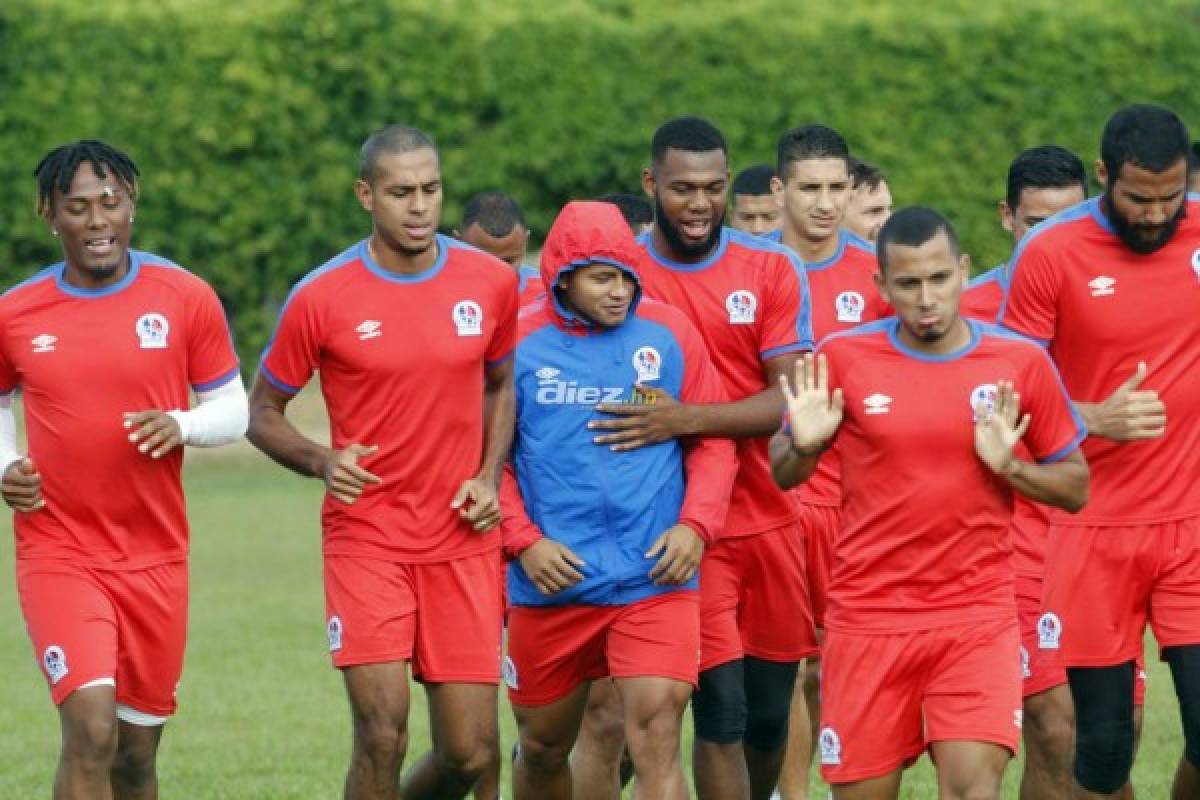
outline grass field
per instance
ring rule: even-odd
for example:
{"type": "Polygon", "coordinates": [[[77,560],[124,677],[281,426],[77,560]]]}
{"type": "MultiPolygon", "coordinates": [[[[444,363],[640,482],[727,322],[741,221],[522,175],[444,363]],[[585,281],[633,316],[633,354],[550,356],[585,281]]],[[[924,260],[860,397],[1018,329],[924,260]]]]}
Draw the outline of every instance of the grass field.
{"type": "MultiPolygon", "coordinates": [[[[159,761],[162,797],[187,799],[338,798],[349,749],[349,719],[339,675],[329,666],[324,625],[317,514],[322,486],[288,474],[243,444],[220,452],[192,453],[186,473],[192,530],[191,623],[187,664],[179,694],[180,712],[168,727],[159,761]]],[[[48,796],[58,746],[58,723],[26,634],[14,592],[11,539],[0,550],[0,794],[5,800],[48,796]]],[[[1135,772],[1135,784],[1141,798],[1166,797],[1181,743],[1169,673],[1152,658],[1146,730],[1135,772]]],[[[932,798],[936,793],[927,758],[906,776],[903,798],[932,798]]],[[[428,737],[422,692],[414,692],[410,754],[427,749],[428,737]]],[[[501,721],[506,751],[515,736],[510,713],[502,701],[501,721]]],[[[1019,764],[1009,768],[1004,797],[1015,798],[1019,764]]],[[[311,403],[302,409],[310,425],[316,426],[320,410],[311,403]]],[[[11,521],[5,513],[2,530],[11,538],[11,521]]]]}

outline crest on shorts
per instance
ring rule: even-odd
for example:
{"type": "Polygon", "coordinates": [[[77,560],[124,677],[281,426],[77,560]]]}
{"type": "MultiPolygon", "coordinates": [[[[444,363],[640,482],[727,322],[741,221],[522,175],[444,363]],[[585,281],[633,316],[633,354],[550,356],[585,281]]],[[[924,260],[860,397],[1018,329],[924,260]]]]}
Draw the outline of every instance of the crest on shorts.
{"type": "Polygon", "coordinates": [[[51,684],[58,684],[69,672],[63,649],[57,645],[51,645],[43,652],[43,665],[51,684]]]}
{"type": "Polygon", "coordinates": [[[339,616],[334,615],[329,618],[327,625],[327,634],[330,652],[336,652],[342,648],[343,626],[339,616]]]}
{"type": "Polygon", "coordinates": [[[996,404],[997,388],[995,384],[982,384],[974,388],[970,395],[970,407],[974,416],[979,405],[983,404],[989,416],[994,413],[996,404]]]}
{"type": "Polygon", "coordinates": [[[1022,644],[1019,648],[1022,677],[1024,679],[1028,679],[1032,677],[1030,657],[1028,650],[1022,644]]]}
{"type": "Polygon", "coordinates": [[[483,312],[479,304],[471,300],[462,300],[455,305],[452,312],[452,318],[459,336],[482,336],[483,322],[483,312]]]}
{"type": "Polygon", "coordinates": [[[1062,624],[1060,618],[1052,612],[1046,612],[1039,619],[1037,625],[1038,640],[1040,649],[1059,649],[1062,630],[1062,624]]]}
{"type": "Polygon", "coordinates": [[[506,656],[503,660],[501,666],[501,677],[505,684],[514,691],[519,689],[518,673],[515,664],[510,656],[506,656]]]}
{"type": "Polygon", "coordinates": [[[150,312],[139,317],[135,325],[135,329],[141,349],[166,349],[169,330],[169,324],[165,316],[156,312],[150,312]]]}
{"type": "Polygon", "coordinates": [[[633,356],[633,365],[637,374],[637,379],[639,383],[658,380],[661,374],[662,360],[660,354],[654,347],[644,346],[636,350],[633,356]]]}
{"type": "Polygon", "coordinates": [[[839,735],[829,726],[822,728],[819,735],[820,764],[828,766],[841,765],[841,745],[839,735]]]}
{"type": "Polygon", "coordinates": [[[838,321],[844,322],[861,323],[865,305],[863,295],[855,291],[846,291],[839,294],[834,302],[838,321]]]}
{"type": "Polygon", "coordinates": [[[754,294],[747,290],[739,289],[729,294],[726,299],[726,307],[729,317],[729,324],[753,324],[755,320],[757,307],[757,300],[754,294]]]}

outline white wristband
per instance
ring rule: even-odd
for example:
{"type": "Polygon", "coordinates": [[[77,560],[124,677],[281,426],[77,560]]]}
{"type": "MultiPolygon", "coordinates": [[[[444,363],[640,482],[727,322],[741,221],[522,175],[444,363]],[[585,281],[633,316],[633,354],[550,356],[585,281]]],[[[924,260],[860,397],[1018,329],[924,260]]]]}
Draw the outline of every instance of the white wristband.
{"type": "Polygon", "coordinates": [[[0,395],[0,473],[8,466],[23,457],[17,448],[17,434],[15,417],[13,409],[13,393],[0,395]]]}

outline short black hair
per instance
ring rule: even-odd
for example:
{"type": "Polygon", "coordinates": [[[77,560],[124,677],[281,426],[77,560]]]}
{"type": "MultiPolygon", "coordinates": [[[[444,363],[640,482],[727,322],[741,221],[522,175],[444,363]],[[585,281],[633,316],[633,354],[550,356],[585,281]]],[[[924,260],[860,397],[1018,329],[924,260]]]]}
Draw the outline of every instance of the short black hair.
{"type": "Polygon", "coordinates": [[[850,155],[847,161],[852,188],[857,189],[865,187],[873,191],[879,188],[886,180],[886,176],[882,169],[874,165],[850,155]]]}
{"type": "Polygon", "coordinates": [[[1113,114],[1104,127],[1101,145],[1101,157],[1108,173],[1109,187],[1117,180],[1121,167],[1127,163],[1152,172],[1163,172],[1183,159],[1190,159],[1190,138],[1186,126],[1176,113],[1164,107],[1146,104],[1125,106],[1113,114]]]}
{"type": "Polygon", "coordinates": [[[51,209],[54,189],[63,193],[67,192],[79,166],[86,161],[91,163],[101,179],[105,178],[110,168],[126,188],[133,199],[137,198],[139,171],[135,163],[126,153],[99,140],[91,139],[81,139],[52,149],[39,162],[32,173],[38,182],[36,207],[39,214],[45,214],[51,209]]]}
{"type": "Polygon", "coordinates": [[[1010,209],[1015,209],[1020,201],[1021,192],[1028,188],[1040,189],[1047,188],[1069,188],[1078,186],[1086,197],[1088,193],[1088,180],[1084,164],[1076,154],[1062,147],[1054,145],[1042,145],[1022,151],[1011,163],[1007,175],[1006,201],[1010,209]]]}
{"type": "Polygon", "coordinates": [[[597,198],[597,202],[605,202],[615,204],[633,232],[638,232],[641,227],[653,222],[653,209],[646,197],[625,193],[610,193],[597,198]]]}
{"type": "Polygon", "coordinates": [[[432,137],[417,128],[403,125],[392,124],[373,132],[364,142],[360,149],[359,168],[359,178],[370,183],[373,179],[376,166],[380,157],[385,154],[400,154],[425,149],[433,150],[437,155],[437,149],[432,137]]]}
{"type": "Polygon", "coordinates": [[[477,224],[491,237],[506,237],[517,226],[524,228],[528,227],[521,208],[514,198],[500,191],[484,191],[476,194],[469,199],[464,208],[460,230],[464,236],[472,225],[477,224]]]}
{"type": "Polygon", "coordinates": [[[921,206],[910,206],[895,212],[883,225],[878,235],[876,243],[876,251],[881,270],[886,272],[889,245],[909,247],[918,247],[930,241],[940,232],[944,232],[949,240],[952,252],[957,257],[961,252],[958,238],[952,224],[940,213],[930,208],[921,206]]]}
{"type": "Polygon", "coordinates": [[[762,196],[772,194],[771,181],[776,175],[774,168],[765,163],[753,165],[744,169],[738,173],[733,182],[732,191],[733,195],[762,196]]]}
{"type": "Polygon", "coordinates": [[[1192,142],[1191,149],[1191,156],[1189,162],[1189,175],[1193,175],[1200,172],[1200,140],[1192,142]]]}
{"type": "Polygon", "coordinates": [[[781,136],[777,144],[777,172],[781,179],[786,178],[790,164],[803,160],[831,158],[839,158],[845,160],[849,169],[850,152],[845,139],[835,130],[822,124],[808,124],[791,129],[781,136]]]}
{"type": "Polygon", "coordinates": [[[687,152],[702,153],[718,150],[727,156],[728,151],[725,139],[719,130],[710,122],[702,118],[694,116],[682,116],[670,120],[659,127],[654,134],[651,143],[651,162],[656,165],[661,163],[668,149],[674,149],[687,152]]]}

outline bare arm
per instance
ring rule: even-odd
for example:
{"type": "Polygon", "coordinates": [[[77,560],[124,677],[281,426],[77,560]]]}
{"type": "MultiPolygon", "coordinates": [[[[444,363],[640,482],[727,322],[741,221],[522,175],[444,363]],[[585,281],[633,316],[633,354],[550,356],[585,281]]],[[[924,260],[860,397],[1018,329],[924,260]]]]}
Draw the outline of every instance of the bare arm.
{"type": "Polygon", "coordinates": [[[791,352],[768,360],[763,365],[767,386],[761,391],[735,402],[708,404],[657,403],[646,405],[620,404],[601,404],[597,409],[603,413],[613,415],[613,419],[596,420],[588,425],[593,429],[606,432],[594,439],[597,444],[610,446],[613,450],[629,450],[679,437],[694,436],[741,438],[767,436],[777,430],[784,408],[783,397],[778,385],[779,377],[790,373],[799,355],[791,352]]]}
{"type": "Polygon", "coordinates": [[[501,517],[498,492],[503,469],[512,441],[515,417],[515,397],[513,385],[513,360],[510,358],[501,363],[487,366],[485,370],[484,401],[484,427],[485,447],[479,472],[464,482],[451,502],[451,507],[459,509],[460,516],[478,531],[487,531],[499,524],[501,517]]]}

